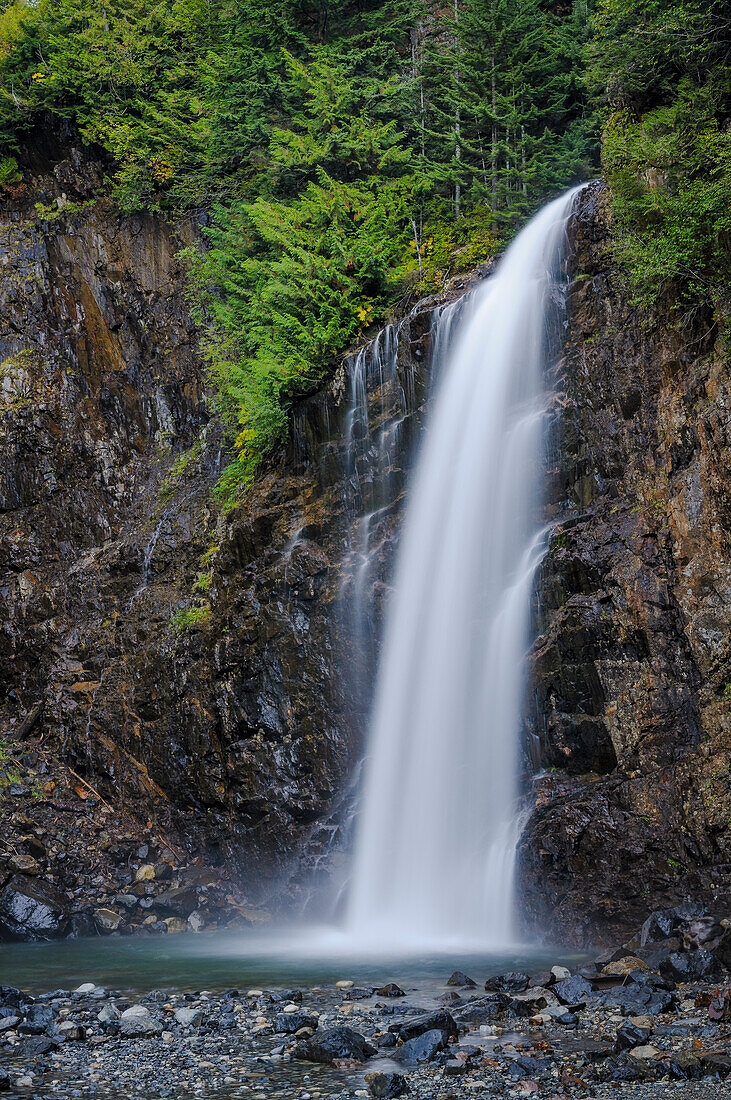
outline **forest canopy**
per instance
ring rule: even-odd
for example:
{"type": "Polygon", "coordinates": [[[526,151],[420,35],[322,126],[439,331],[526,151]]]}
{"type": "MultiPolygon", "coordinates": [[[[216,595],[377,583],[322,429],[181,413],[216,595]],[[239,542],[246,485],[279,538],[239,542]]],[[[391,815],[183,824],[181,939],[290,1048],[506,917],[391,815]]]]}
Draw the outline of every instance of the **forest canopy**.
{"type": "Polygon", "coordinates": [[[731,166],[729,148],[729,20],[723,0],[573,0],[454,0],[445,6],[422,0],[312,0],[40,0],[13,0],[0,8],[0,187],[11,188],[21,175],[25,147],[37,129],[65,120],[86,144],[102,150],[108,167],[108,198],[124,211],[204,215],[203,246],[188,252],[191,288],[221,412],[232,431],[238,456],[225,481],[226,492],[251,478],[261,459],[282,439],[291,402],[320,384],[341,353],[404,297],[440,288],[451,274],[491,255],[547,197],[598,173],[600,144],[614,203],[618,254],[643,299],[671,294],[682,304],[721,301],[731,235],[731,166]]]}

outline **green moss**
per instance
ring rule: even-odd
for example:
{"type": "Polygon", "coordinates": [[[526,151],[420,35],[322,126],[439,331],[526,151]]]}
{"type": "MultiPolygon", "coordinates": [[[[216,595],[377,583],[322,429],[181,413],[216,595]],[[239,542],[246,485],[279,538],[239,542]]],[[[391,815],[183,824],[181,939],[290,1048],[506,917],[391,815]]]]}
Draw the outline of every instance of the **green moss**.
{"type": "Polygon", "coordinates": [[[192,468],[201,457],[203,449],[203,440],[198,440],[189,448],[178,455],[173,464],[169,473],[160,485],[159,496],[164,502],[172,497],[181,481],[189,474],[193,472],[192,468]]]}
{"type": "Polygon", "coordinates": [[[211,611],[210,607],[197,607],[188,609],[180,609],[175,612],[170,623],[170,628],[174,633],[179,634],[192,629],[205,627],[209,622],[211,615],[211,611]]]}
{"type": "Polygon", "coordinates": [[[93,207],[97,201],[93,199],[77,203],[66,201],[66,202],[46,204],[39,202],[34,205],[39,220],[45,223],[50,223],[58,221],[69,221],[93,207]]]}

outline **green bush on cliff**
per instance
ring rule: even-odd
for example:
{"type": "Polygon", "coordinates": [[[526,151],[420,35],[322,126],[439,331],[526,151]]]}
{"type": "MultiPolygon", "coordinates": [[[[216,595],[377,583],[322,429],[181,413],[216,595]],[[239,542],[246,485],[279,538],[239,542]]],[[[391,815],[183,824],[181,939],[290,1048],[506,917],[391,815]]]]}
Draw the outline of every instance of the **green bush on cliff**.
{"type": "Polygon", "coordinates": [[[639,299],[647,305],[663,293],[687,308],[706,300],[721,306],[727,285],[731,248],[731,84],[728,61],[729,21],[724,0],[601,0],[595,23],[595,38],[590,48],[589,78],[600,101],[605,120],[603,161],[612,189],[618,257],[626,264],[639,299]]]}
{"type": "Polygon", "coordinates": [[[302,103],[287,128],[273,128],[268,149],[268,194],[218,209],[209,235],[212,248],[206,253],[189,252],[196,307],[208,326],[205,348],[222,415],[236,432],[237,464],[225,474],[225,488],[249,480],[264,455],[280,442],[287,425],[287,406],[292,399],[315,388],[364,325],[381,314],[403,272],[417,265],[408,248],[412,232],[409,211],[415,183],[408,172],[409,153],[393,121],[380,121],[363,95],[338,65],[323,55],[307,65],[287,54],[288,81],[301,91],[302,103]]]}

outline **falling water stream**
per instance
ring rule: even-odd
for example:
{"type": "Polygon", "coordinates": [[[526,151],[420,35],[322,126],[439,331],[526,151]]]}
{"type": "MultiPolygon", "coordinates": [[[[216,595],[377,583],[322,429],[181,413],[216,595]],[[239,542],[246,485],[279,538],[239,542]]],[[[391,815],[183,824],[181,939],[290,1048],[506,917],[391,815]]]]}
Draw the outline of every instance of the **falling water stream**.
{"type": "Polygon", "coordinates": [[[348,916],[348,933],[362,943],[434,949],[473,945],[504,947],[514,942],[513,879],[520,818],[517,812],[519,750],[532,584],[546,544],[540,517],[542,452],[549,397],[546,371],[549,319],[562,257],[566,222],[577,191],[572,191],[546,206],[515,239],[493,276],[470,299],[459,316],[455,343],[441,372],[409,498],[377,682],[348,916]]]}

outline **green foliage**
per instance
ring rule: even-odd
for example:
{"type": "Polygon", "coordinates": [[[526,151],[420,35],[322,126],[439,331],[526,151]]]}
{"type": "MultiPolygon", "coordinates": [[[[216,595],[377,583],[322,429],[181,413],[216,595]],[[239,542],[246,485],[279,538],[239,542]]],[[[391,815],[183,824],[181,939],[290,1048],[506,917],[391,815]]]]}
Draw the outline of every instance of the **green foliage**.
{"type": "Polygon", "coordinates": [[[198,93],[200,59],[212,37],[214,28],[208,0],[106,0],[98,4],[89,0],[16,0],[0,15],[0,132],[9,148],[17,148],[18,141],[45,113],[73,120],[85,142],[103,147],[116,165],[112,191],[123,209],[154,208],[177,203],[194,184],[201,164],[208,129],[198,93]]]}
{"type": "Polygon", "coordinates": [[[728,33],[731,23],[720,0],[701,4],[693,0],[602,0],[597,17],[588,75],[601,104],[605,120],[603,158],[613,195],[618,255],[628,269],[638,300],[646,306],[662,295],[684,309],[706,301],[720,307],[726,292],[731,245],[731,134],[728,127],[731,92],[728,63],[728,33]]]}
{"type": "Polygon", "coordinates": [[[190,630],[207,626],[210,619],[211,613],[210,607],[196,607],[194,608],[177,610],[172,617],[169,628],[178,635],[190,630]]]}
{"type": "Polygon", "coordinates": [[[68,221],[94,207],[96,200],[92,199],[81,202],[70,202],[47,204],[39,202],[35,204],[35,211],[40,221],[47,223],[58,221],[68,221]]]}
{"type": "Polygon", "coordinates": [[[0,156],[0,188],[6,188],[17,184],[22,178],[16,158],[12,156],[0,156]]]}
{"type": "MultiPolygon", "coordinates": [[[[84,142],[106,150],[112,196],[123,210],[207,210],[210,249],[188,250],[195,311],[206,328],[204,347],[219,409],[236,444],[236,458],[221,475],[214,496],[227,509],[286,431],[291,402],[320,384],[340,355],[406,294],[440,288],[451,275],[495,254],[519,223],[548,196],[593,171],[594,137],[580,71],[592,0],[557,7],[537,0],[465,0],[439,8],[423,0],[317,0],[309,5],[293,0],[62,0],[0,0],[0,180],[12,180],[28,134],[50,117],[70,122],[84,142]]],[[[65,214],[42,204],[38,216],[49,220],[65,214]]],[[[169,494],[180,474],[174,470],[162,490],[169,494]]]]}
{"type": "Polygon", "coordinates": [[[207,254],[189,254],[197,307],[212,319],[206,349],[222,415],[235,430],[238,461],[223,474],[218,494],[225,499],[251,477],[260,461],[281,439],[286,427],[288,402],[315,387],[334,364],[337,356],[359,333],[365,316],[379,316],[388,302],[391,289],[406,266],[411,229],[408,209],[414,183],[406,173],[409,154],[393,121],[380,122],[341,67],[321,56],[307,66],[287,54],[284,59],[293,97],[298,91],[302,101],[288,128],[273,128],[268,149],[269,196],[218,209],[207,254]]]}
{"type": "Polygon", "coordinates": [[[189,448],[178,455],[173,463],[169,473],[160,486],[159,494],[162,500],[169,500],[179,486],[181,480],[189,474],[192,466],[196,464],[202,455],[203,447],[202,440],[198,440],[189,448]]]}

